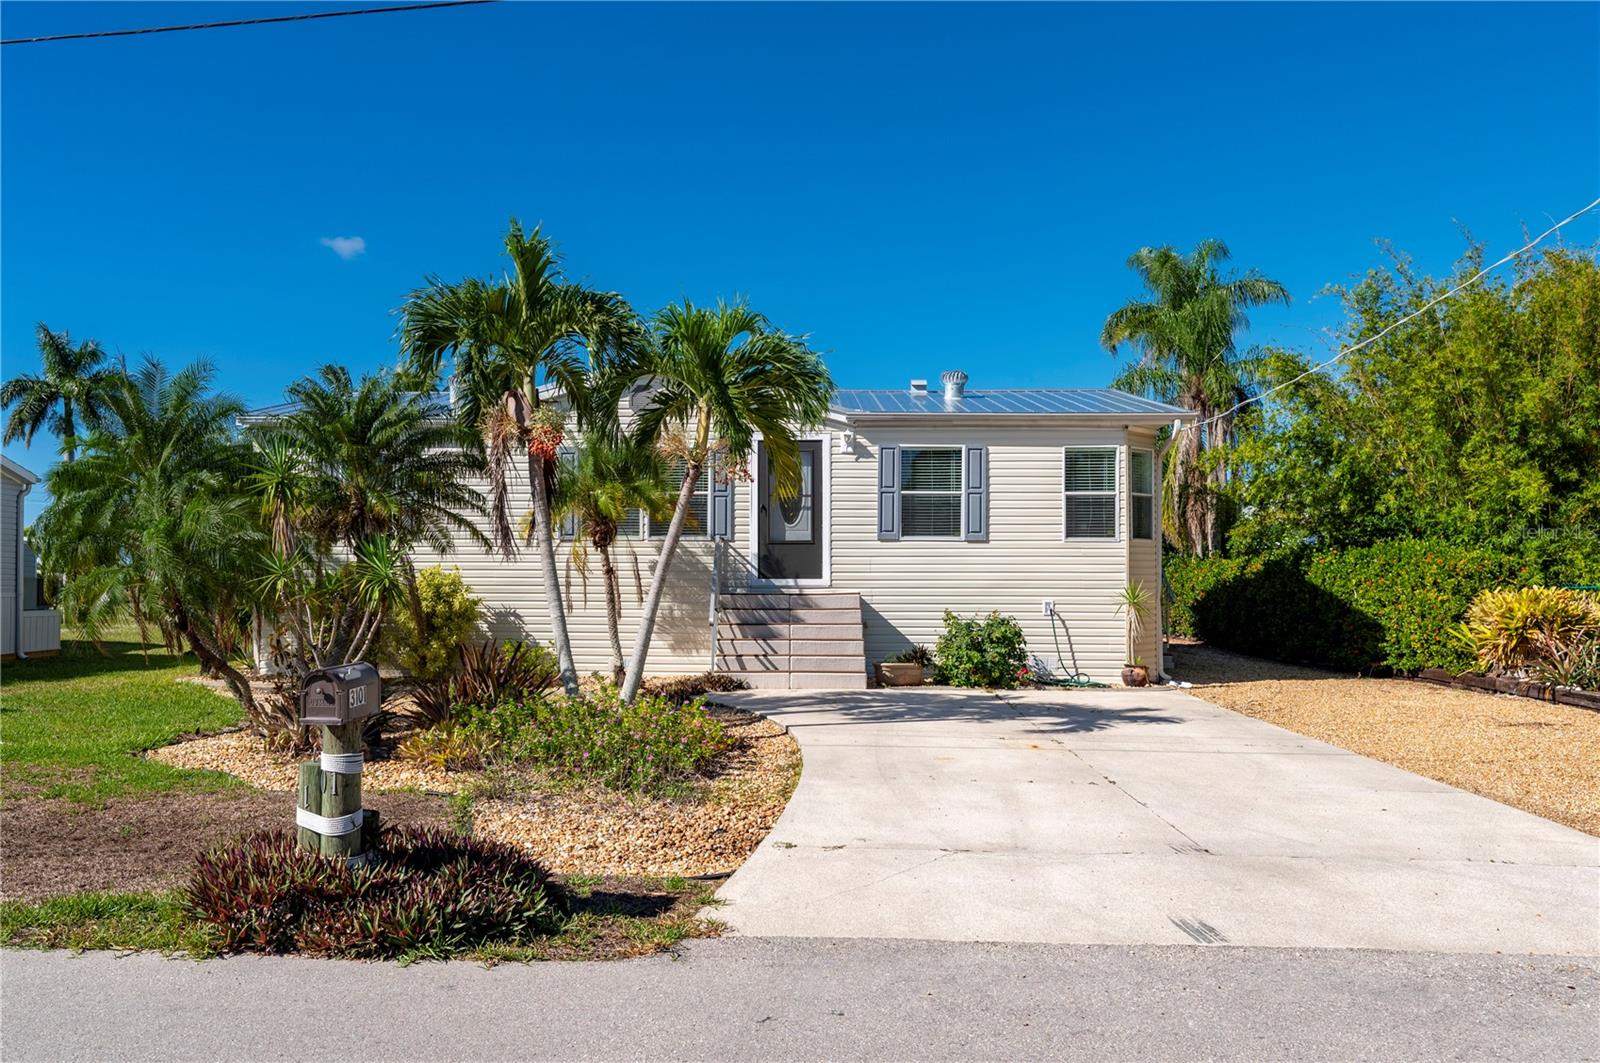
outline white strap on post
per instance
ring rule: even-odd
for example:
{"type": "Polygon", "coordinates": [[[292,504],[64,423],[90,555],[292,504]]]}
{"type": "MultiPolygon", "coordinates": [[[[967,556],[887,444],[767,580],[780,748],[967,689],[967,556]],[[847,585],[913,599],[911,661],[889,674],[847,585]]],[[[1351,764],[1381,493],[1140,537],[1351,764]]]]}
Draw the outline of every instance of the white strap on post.
{"type": "Polygon", "coordinates": [[[335,753],[321,752],[320,757],[320,766],[322,771],[341,774],[360,774],[363,770],[364,756],[363,752],[347,753],[335,753]]]}
{"type": "Polygon", "coordinates": [[[354,832],[360,829],[364,819],[364,809],[343,816],[325,817],[303,808],[296,808],[296,826],[307,828],[322,836],[338,836],[354,832]]]}

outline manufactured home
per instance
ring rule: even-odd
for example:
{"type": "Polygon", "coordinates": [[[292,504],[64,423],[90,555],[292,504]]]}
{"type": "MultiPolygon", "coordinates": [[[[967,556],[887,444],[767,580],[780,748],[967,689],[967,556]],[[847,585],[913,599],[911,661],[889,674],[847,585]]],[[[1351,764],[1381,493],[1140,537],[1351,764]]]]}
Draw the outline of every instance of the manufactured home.
{"type": "MultiPolygon", "coordinates": [[[[691,528],[676,553],[648,664],[651,674],[729,671],[760,687],[862,687],[871,683],[876,663],[918,644],[934,645],[947,609],[969,617],[996,610],[1020,621],[1036,668],[1117,683],[1123,664],[1136,658],[1161,672],[1159,429],[1193,417],[1187,410],[1110,389],[985,389],[953,370],[933,389],[920,379],[895,389],[839,389],[826,420],[802,440],[801,492],[791,500],[775,493],[764,454],[757,454],[748,477],[702,483],[691,528]],[[1139,645],[1129,647],[1117,595],[1130,581],[1144,586],[1154,606],[1139,645]]],[[[532,547],[510,562],[463,542],[449,556],[419,556],[418,562],[454,565],[484,603],[487,635],[548,640],[548,611],[539,563],[532,547]]],[[[558,551],[575,657],[581,672],[608,670],[604,589],[586,585],[569,563],[564,541],[558,551]]],[[[631,646],[639,610],[630,569],[636,560],[646,585],[666,527],[639,515],[619,546],[624,578],[623,645],[631,646]]],[[[514,485],[514,517],[520,521],[531,503],[524,467],[514,485]]],[[[635,412],[650,401],[643,384],[626,401],[635,412]]]]}
{"type": "Polygon", "coordinates": [[[61,622],[59,614],[46,605],[36,559],[24,533],[24,499],[41,478],[11,459],[0,456],[0,658],[7,661],[58,654],[60,647],[61,622]]]}

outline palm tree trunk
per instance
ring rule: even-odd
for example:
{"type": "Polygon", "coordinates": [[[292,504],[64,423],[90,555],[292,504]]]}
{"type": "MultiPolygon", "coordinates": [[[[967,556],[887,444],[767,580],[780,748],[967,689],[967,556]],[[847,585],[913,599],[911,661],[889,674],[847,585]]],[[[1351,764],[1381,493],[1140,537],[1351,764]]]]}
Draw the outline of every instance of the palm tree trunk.
{"type": "Polygon", "coordinates": [[[1183,399],[1183,405],[1196,411],[1199,419],[1196,424],[1185,429],[1185,436],[1173,453],[1175,490],[1177,507],[1176,524],[1181,533],[1179,546],[1187,552],[1203,556],[1206,552],[1208,539],[1203,495],[1204,491],[1199,469],[1201,453],[1200,425],[1208,415],[1208,407],[1202,398],[1191,395],[1183,399]]]}
{"type": "MultiPolygon", "coordinates": [[[[533,498],[534,520],[533,533],[543,572],[552,630],[563,686],[569,697],[578,694],[578,679],[571,648],[551,527],[551,506],[545,459],[542,455],[530,453],[529,462],[533,498]]],[[[524,395],[530,415],[538,406],[537,387],[531,375],[524,382],[524,395]]]]}
{"type": "Polygon", "coordinates": [[[625,673],[620,636],[621,595],[617,572],[613,563],[609,545],[596,545],[601,561],[602,573],[605,586],[608,628],[612,654],[611,667],[613,683],[620,687],[624,681],[625,673]]]}
{"type": "Polygon", "coordinates": [[[67,462],[72,462],[75,458],[76,448],[75,421],[72,403],[70,399],[63,399],[62,425],[64,434],[65,452],[64,457],[67,462]]]}
{"type": "MultiPolygon", "coordinates": [[[[633,653],[629,661],[626,677],[621,690],[621,699],[630,704],[637,695],[642,682],[643,672],[657,614],[663,597],[668,571],[679,542],[701,471],[700,463],[691,460],[687,465],[678,500],[661,549],[641,616],[633,653]]],[[[703,439],[695,452],[704,453],[703,439]]]]}

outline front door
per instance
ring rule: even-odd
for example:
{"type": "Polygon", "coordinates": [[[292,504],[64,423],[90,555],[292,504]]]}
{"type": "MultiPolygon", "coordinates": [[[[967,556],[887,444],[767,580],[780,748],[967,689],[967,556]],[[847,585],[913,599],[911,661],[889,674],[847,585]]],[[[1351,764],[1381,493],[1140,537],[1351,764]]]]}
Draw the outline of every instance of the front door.
{"type": "Polygon", "coordinates": [[[758,541],[758,576],[763,579],[821,579],[823,574],[823,536],[826,532],[825,500],[822,490],[822,440],[799,440],[800,484],[798,493],[792,498],[779,498],[769,458],[764,447],[759,448],[757,464],[760,474],[756,487],[759,503],[756,518],[758,541]]]}

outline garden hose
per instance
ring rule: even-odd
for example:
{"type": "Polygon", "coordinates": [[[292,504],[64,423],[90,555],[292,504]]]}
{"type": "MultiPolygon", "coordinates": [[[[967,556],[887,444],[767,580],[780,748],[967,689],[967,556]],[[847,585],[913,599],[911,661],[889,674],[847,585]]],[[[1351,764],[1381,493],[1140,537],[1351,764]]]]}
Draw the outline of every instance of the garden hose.
{"type": "MultiPolygon", "coordinates": [[[[1109,688],[1109,684],[1093,681],[1086,673],[1075,672],[1065,676],[1053,676],[1035,675],[1034,680],[1043,685],[1067,688],[1109,688]]],[[[1064,664],[1065,658],[1062,653],[1056,628],[1057,623],[1060,619],[1059,614],[1052,610],[1050,614],[1052,639],[1056,650],[1058,666],[1064,664]]]]}

